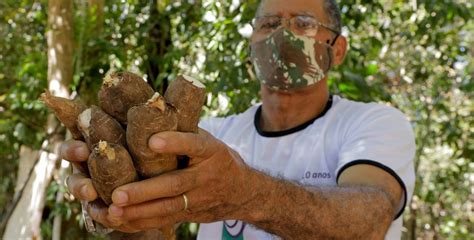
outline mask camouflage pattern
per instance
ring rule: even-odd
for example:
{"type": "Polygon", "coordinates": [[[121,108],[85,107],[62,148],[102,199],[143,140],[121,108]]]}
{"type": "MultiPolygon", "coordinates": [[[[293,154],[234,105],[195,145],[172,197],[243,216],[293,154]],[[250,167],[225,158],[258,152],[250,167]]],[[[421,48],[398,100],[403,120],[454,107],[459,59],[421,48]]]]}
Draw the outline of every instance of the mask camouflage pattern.
{"type": "Polygon", "coordinates": [[[330,68],[332,53],[332,48],[327,44],[319,42],[312,38],[304,36],[299,36],[287,29],[282,28],[274,32],[263,40],[251,44],[251,57],[258,79],[264,84],[275,90],[287,91],[302,88],[316,83],[323,79],[330,68]]]}

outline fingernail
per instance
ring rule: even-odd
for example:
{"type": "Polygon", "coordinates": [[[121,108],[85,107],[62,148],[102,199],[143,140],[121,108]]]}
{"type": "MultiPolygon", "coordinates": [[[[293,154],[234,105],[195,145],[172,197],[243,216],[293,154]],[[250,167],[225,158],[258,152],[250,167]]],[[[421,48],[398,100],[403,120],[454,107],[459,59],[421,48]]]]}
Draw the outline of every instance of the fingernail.
{"type": "Polygon", "coordinates": [[[119,191],[113,194],[113,199],[112,199],[114,203],[119,205],[126,204],[128,200],[128,196],[125,192],[121,191],[119,191]]]}
{"type": "MultiPolygon", "coordinates": [[[[117,217],[119,217],[123,215],[123,209],[119,207],[112,205],[109,208],[109,213],[112,218],[117,217]]],[[[116,221],[118,220],[116,219],[112,219],[116,221]]]]}
{"type": "Polygon", "coordinates": [[[88,195],[89,193],[87,185],[83,185],[83,187],[81,187],[81,195],[86,198],[88,198],[88,195]]]}
{"type": "Polygon", "coordinates": [[[75,154],[77,158],[82,159],[87,159],[88,157],[88,149],[85,148],[87,147],[81,146],[80,146],[75,149],[75,154]]]}
{"type": "Polygon", "coordinates": [[[93,206],[95,205],[89,204],[88,207],[88,209],[87,209],[90,215],[92,216],[96,216],[98,215],[98,211],[97,207],[93,206]]]}
{"type": "Polygon", "coordinates": [[[155,150],[159,150],[165,147],[166,143],[166,141],[164,139],[157,137],[154,136],[150,138],[149,145],[151,149],[155,150]]]}

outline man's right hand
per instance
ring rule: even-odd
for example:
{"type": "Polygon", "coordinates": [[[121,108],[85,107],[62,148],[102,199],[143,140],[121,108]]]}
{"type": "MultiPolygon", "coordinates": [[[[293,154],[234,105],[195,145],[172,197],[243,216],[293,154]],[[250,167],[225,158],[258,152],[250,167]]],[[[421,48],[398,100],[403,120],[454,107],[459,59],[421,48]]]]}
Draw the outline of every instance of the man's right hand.
{"type": "Polygon", "coordinates": [[[73,174],[69,176],[66,181],[67,186],[69,190],[76,198],[80,200],[84,200],[90,202],[96,199],[98,195],[93,185],[91,180],[85,173],[80,171],[77,166],[82,163],[88,160],[90,152],[86,144],[81,141],[70,140],[63,143],[61,147],[60,153],[62,158],[72,163],[73,165],[73,174]]]}

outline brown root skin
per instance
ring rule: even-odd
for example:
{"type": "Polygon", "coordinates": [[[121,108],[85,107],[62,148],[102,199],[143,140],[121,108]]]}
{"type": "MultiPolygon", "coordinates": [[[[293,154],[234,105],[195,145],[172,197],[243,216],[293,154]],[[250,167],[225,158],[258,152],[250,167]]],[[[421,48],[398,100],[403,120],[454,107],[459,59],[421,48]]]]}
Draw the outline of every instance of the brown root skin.
{"type": "Polygon", "coordinates": [[[154,91],[139,75],[128,72],[111,73],[105,77],[101,88],[98,95],[101,108],[107,113],[123,124],[127,124],[127,112],[132,107],[144,103],[153,95],[154,91]]]}
{"type": "Polygon", "coordinates": [[[78,127],[82,133],[90,150],[96,144],[100,141],[106,141],[112,143],[119,144],[126,147],[126,136],[125,131],[122,127],[120,123],[97,106],[91,106],[91,107],[83,111],[79,116],[77,120],[78,124],[78,127]]]}
{"type": "Polygon", "coordinates": [[[87,163],[88,163],[89,170],[92,182],[100,197],[108,206],[112,203],[111,195],[114,189],[118,187],[138,180],[138,176],[133,165],[133,162],[127,150],[123,146],[116,144],[102,141],[95,145],[90,155],[87,163]]]}
{"type": "Polygon", "coordinates": [[[204,104],[206,93],[205,86],[197,80],[188,76],[181,75],[171,83],[166,91],[165,96],[166,100],[178,110],[178,131],[183,132],[198,132],[198,125],[200,117],[200,113],[204,104]]]}
{"type": "Polygon", "coordinates": [[[128,147],[135,162],[135,166],[140,176],[144,178],[153,177],[165,172],[173,170],[177,168],[177,163],[176,156],[172,154],[162,154],[154,152],[148,147],[148,140],[153,134],[165,131],[177,131],[177,120],[176,110],[170,105],[165,103],[164,98],[158,95],[154,95],[152,99],[145,104],[131,108],[128,113],[128,124],[126,134],[128,147]]]}
{"type": "Polygon", "coordinates": [[[64,126],[71,132],[73,139],[80,140],[82,139],[82,135],[78,128],[77,123],[77,119],[80,113],[84,111],[87,107],[86,105],[78,101],[68,99],[60,97],[53,96],[49,91],[45,91],[39,98],[48,108],[52,109],[55,115],[64,126]]]}

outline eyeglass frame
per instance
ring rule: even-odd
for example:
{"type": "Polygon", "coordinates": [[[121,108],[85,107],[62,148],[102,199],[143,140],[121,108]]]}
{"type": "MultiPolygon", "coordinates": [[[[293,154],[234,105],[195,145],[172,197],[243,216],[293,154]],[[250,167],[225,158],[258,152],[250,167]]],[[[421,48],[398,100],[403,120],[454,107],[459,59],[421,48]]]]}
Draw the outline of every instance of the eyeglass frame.
{"type": "MultiPolygon", "coordinates": [[[[336,34],[336,36],[329,45],[333,46],[338,38],[341,34],[340,31],[337,30],[327,24],[322,23],[315,18],[314,16],[305,14],[298,14],[300,15],[295,15],[289,18],[282,17],[277,15],[269,15],[257,17],[253,18],[251,24],[254,28],[255,29],[256,28],[256,24],[255,24],[258,19],[270,17],[274,17],[278,18],[281,22],[286,21],[288,26],[292,26],[291,21],[296,18],[299,17],[309,17],[313,19],[318,26],[325,28],[336,34]]],[[[279,28],[283,26],[283,24],[280,24],[279,28]]],[[[318,31],[316,34],[320,31],[318,29],[318,31]]]]}

